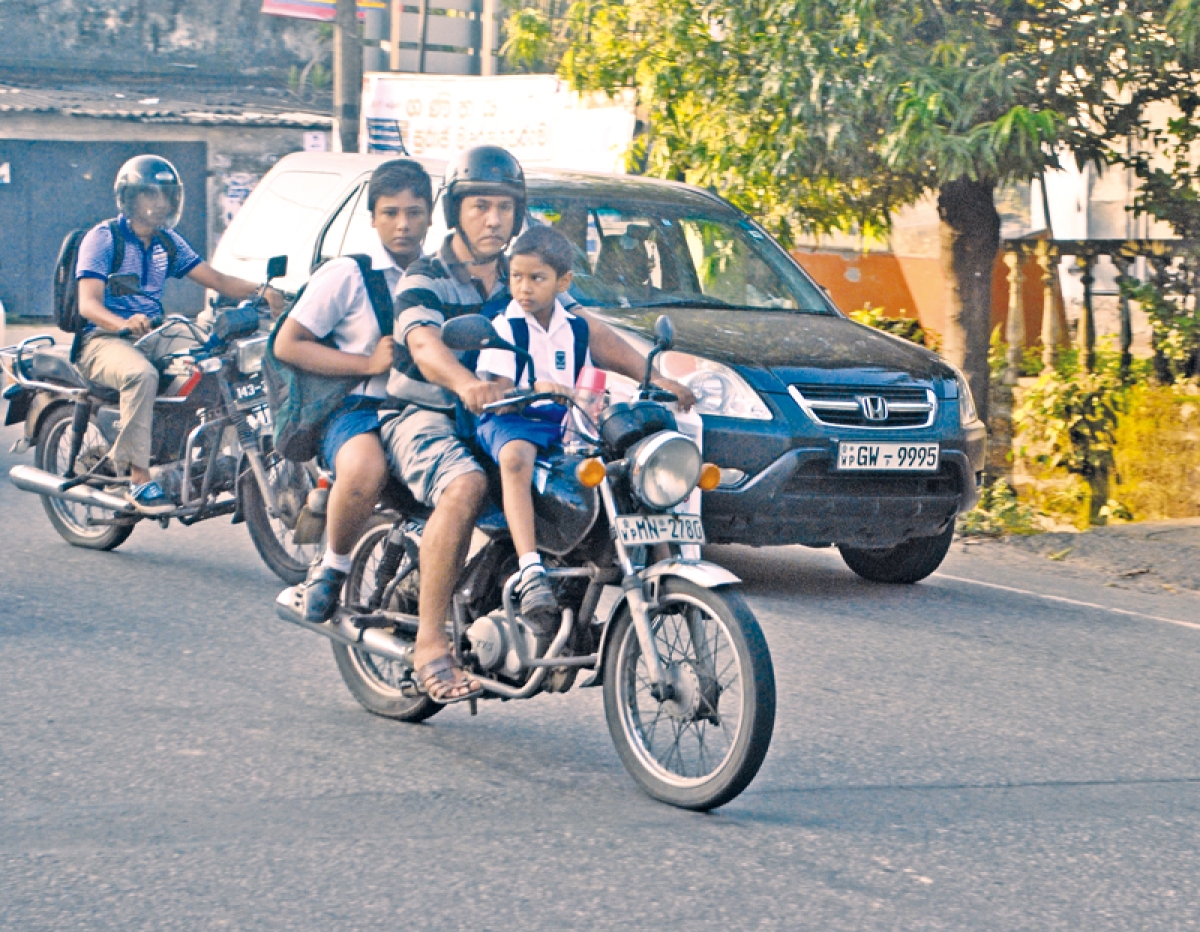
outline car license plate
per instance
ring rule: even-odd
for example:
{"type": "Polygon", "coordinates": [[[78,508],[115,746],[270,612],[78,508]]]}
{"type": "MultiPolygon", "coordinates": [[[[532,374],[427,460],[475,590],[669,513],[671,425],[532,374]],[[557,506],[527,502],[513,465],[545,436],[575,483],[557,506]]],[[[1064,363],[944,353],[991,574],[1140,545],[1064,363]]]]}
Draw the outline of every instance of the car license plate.
{"type": "Polygon", "coordinates": [[[632,516],[619,516],[615,518],[617,532],[622,543],[629,545],[646,545],[664,543],[682,543],[705,544],[705,535],[700,516],[668,514],[666,515],[632,516]]]}
{"type": "Polygon", "coordinates": [[[940,449],[938,443],[873,443],[839,442],[837,467],[838,471],[937,471],[939,467],[940,449]]]}

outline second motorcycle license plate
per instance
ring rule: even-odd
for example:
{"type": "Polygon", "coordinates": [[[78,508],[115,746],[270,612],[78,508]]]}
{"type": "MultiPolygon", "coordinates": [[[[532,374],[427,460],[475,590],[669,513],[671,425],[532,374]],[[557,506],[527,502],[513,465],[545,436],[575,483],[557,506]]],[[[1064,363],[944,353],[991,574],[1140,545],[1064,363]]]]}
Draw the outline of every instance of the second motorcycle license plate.
{"type": "Polygon", "coordinates": [[[615,520],[615,528],[623,544],[630,545],[646,545],[662,543],[685,543],[702,544],[706,542],[701,518],[696,515],[650,515],[648,516],[618,516],[615,520]]]}
{"type": "Polygon", "coordinates": [[[839,471],[871,470],[876,471],[922,471],[935,472],[939,469],[940,449],[938,443],[873,443],[839,442],[837,467],[839,471]]]}

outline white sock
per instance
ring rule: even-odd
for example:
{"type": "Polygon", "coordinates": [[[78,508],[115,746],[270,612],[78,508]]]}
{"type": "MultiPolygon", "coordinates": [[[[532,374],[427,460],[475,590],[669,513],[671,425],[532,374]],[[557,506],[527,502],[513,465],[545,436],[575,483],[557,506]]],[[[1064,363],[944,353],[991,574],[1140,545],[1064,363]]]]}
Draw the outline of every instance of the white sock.
{"type": "Polygon", "coordinates": [[[537,551],[520,556],[519,561],[519,571],[523,572],[530,567],[536,567],[544,572],[540,555],[537,551]]]}
{"type": "Polygon", "coordinates": [[[337,554],[331,549],[327,547],[322,560],[322,565],[343,573],[348,573],[352,565],[351,555],[347,554],[337,554]]]}

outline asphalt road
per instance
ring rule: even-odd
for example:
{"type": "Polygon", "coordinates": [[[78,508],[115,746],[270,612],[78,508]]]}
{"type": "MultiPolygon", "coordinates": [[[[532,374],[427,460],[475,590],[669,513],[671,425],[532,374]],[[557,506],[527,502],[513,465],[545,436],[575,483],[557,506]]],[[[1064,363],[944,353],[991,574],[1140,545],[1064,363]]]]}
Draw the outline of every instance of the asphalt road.
{"type": "MultiPolygon", "coordinates": [[[[1200,598],[1195,593],[1106,586],[1104,577],[998,547],[955,547],[941,574],[913,588],[859,582],[830,551],[711,548],[710,555],[742,575],[774,654],[780,699],[774,744],[759,777],[739,799],[710,816],[672,810],[643,796],[622,768],[607,735],[598,690],[481,707],[478,718],[455,706],[421,727],[398,725],[363,713],[343,688],[325,641],[275,620],[270,605],[280,585],[258,560],[245,530],[220,520],[190,529],[143,526],[114,554],[71,549],[53,534],[37,500],[3,482],[0,496],[0,926],[19,930],[108,929],[794,929],[835,930],[1184,929],[1200,925],[1197,684],[1200,680],[1200,598]]],[[[0,471],[32,459],[7,454],[17,431],[0,429],[0,471]]]]}

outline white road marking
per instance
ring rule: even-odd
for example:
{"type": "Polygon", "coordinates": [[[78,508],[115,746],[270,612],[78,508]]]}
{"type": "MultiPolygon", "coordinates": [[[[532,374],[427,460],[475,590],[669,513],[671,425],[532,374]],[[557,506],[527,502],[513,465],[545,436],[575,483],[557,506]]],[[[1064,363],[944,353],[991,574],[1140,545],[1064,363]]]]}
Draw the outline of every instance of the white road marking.
{"type": "Polygon", "coordinates": [[[1051,595],[1045,593],[960,577],[938,572],[933,577],[1024,595],[1075,606],[1095,609],[1121,615],[1141,618],[1193,629],[1200,629],[1200,623],[1190,622],[1078,600],[1066,597],[1051,595]]]}

